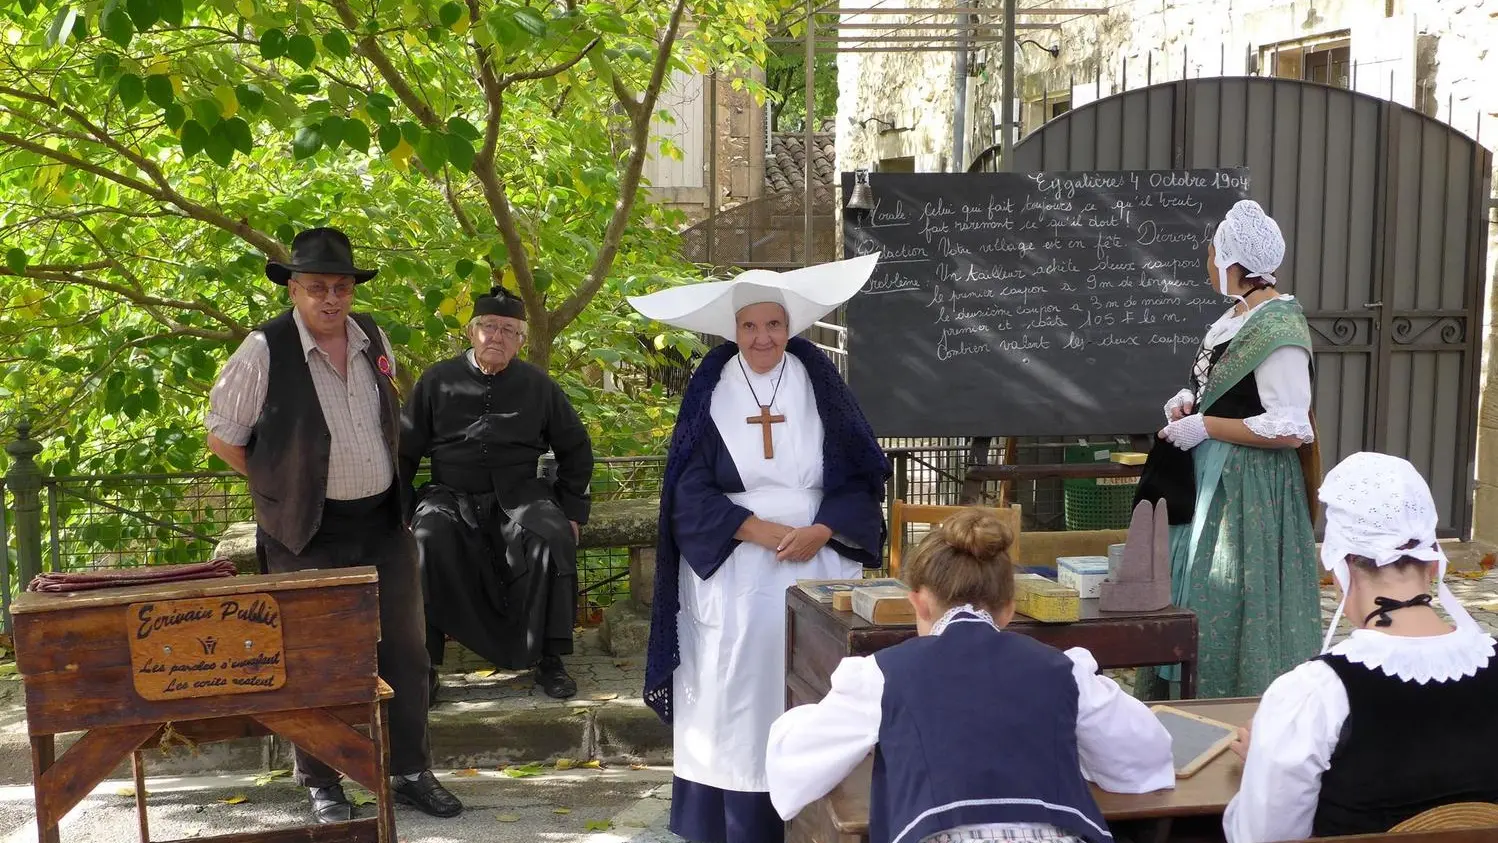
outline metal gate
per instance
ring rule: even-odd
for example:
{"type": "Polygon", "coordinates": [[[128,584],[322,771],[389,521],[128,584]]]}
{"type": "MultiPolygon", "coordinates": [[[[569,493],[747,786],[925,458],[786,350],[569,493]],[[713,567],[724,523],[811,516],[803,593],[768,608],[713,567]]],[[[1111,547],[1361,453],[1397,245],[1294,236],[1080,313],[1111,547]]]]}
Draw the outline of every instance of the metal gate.
{"type": "MultiPolygon", "coordinates": [[[[1015,171],[1178,169],[1248,166],[1252,179],[1251,193],[1280,224],[1290,246],[1281,273],[1281,288],[1300,298],[1315,338],[1315,402],[1325,467],[1358,450],[1375,450],[1409,458],[1429,480],[1441,515],[1441,535],[1465,538],[1470,534],[1481,358],[1491,154],[1476,141],[1442,123],[1398,104],[1310,82],[1255,77],[1188,79],[1129,91],[1097,101],[1059,116],[1015,145],[1015,171]]],[[[972,170],[993,169],[996,149],[980,155],[972,170]]]]}

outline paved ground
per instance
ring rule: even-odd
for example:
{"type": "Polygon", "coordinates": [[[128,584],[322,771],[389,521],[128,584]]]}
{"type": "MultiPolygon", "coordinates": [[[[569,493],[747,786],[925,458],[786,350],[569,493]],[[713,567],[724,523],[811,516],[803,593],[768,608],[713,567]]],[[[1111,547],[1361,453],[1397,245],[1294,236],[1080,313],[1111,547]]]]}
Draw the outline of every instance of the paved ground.
{"type": "MultiPolygon", "coordinates": [[[[441,773],[440,778],[466,805],[465,813],[454,819],[437,819],[397,805],[397,830],[401,843],[454,843],[472,841],[548,841],[556,843],[620,843],[645,839],[652,828],[663,827],[668,801],[648,797],[670,777],[666,769],[625,769],[553,771],[532,778],[514,779],[489,770],[476,775],[441,773]]],[[[302,824],[307,816],[307,793],[285,778],[267,782],[252,776],[147,780],[151,839],[177,840],[216,835],[244,828],[273,828],[302,824]]],[[[132,843],[138,839],[131,783],[123,780],[104,783],[64,820],[60,836],[71,843],[132,843]]],[[[0,790],[0,843],[35,843],[37,836],[30,808],[30,788],[8,787],[0,790]]],[[[360,816],[373,816],[373,808],[362,806],[360,816]]]]}

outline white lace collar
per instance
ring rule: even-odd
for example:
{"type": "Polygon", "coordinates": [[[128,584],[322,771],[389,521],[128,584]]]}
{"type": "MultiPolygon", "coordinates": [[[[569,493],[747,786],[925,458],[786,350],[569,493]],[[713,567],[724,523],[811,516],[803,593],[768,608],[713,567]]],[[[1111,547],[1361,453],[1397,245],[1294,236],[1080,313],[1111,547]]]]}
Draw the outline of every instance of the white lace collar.
{"type": "Polygon", "coordinates": [[[997,629],[997,625],[990,613],[985,610],[977,608],[970,604],[963,604],[949,609],[932,627],[930,635],[940,635],[951,623],[974,622],[984,622],[997,629]],[[959,617],[959,615],[969,615],[972,617],[959,617]]]}
{"type": "Polygon", "coordinates": [[[1495,654],[1495,640],[1479,627],[1463,625],[1444,635],[1425,637],[1394,636],[1372,629],[1354,630],[1349,637],[1332,648],[1329,652],[1399,679],[1419,683],[1451,681],[1474,675],[1477,670],[1487,665],[1495,654]]]}

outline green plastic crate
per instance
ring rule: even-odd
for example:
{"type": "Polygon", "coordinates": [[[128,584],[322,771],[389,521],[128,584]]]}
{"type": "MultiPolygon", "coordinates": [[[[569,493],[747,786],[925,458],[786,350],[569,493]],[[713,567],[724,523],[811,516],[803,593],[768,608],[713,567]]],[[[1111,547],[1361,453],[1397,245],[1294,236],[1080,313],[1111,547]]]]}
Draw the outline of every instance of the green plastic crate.
{"type": "MultiPolygon", "coordinates": [[[[1063,480],[1064,523],[1067,530],[1127,529],[1137,488],[1137,478],[1128,478],[1127,482],[1104,478],[1068,478],[1063,480]]],[[[1098,462],[1107,462],[1113,452],[1121,449],[1114,442],[1093,445],[1072,445],[1065,449],[1063,460],[1067,464],[1098,462]]]]}

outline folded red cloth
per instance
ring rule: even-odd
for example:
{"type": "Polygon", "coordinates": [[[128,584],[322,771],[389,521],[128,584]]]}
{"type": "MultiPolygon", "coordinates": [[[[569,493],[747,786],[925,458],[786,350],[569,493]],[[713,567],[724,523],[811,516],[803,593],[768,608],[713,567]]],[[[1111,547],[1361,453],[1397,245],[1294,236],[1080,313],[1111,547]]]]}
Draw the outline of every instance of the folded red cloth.
{"type": "Polygon", "coordinates": [[[227,559],[216,559],[208,562],[179,565],[168,565],[118,569],[108,569],[83,572],[44,573],[35,577],[27,586],[27,591],[61,593],[139,585],[219,578],[233,576],[237,573],[234,563],[227,559]]]}

